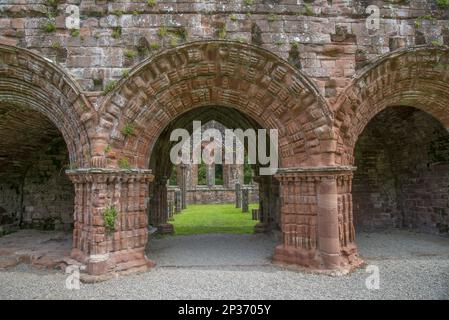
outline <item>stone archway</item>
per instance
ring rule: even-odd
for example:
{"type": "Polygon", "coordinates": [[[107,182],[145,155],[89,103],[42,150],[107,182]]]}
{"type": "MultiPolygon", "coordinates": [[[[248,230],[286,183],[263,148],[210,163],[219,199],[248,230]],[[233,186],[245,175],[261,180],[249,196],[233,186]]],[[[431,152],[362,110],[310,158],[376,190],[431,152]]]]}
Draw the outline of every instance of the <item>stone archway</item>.
{"type": "Polygon", "coordinates": [[[42,114],[56,126],[63,136],[70,154],[70,162],[72,166],[80,168],[90,166],[91,150],[90,139],[88,133],[88,129],[96,115],[94,110],[81,92],[79,85],[60,67],[30,51],[0,44],[0,103],[4,105],[24,107],[34,110],[42,114]]]}
{"type": "Polygon", "coordinates": [[[148,218],[146,212],[149,193],[148,184],[153,181],[155,173],[147,168],[158,137],[172,120],[183,114],[202,107],[219,106],[240,112],[265,129],[279,129],[280,168],[275,178],[280,182],[282,244],[275,249],[274,262],[324,269],[351,268],[359,263],[352,233],[338,227],[339,212],[349,217],[350,207],[339,208],[340,199],[349,202],[351,168],[335,166],[335,135],[332,129],[332,113],[312,81],[284,60],[263,49],[242,43],[219,41],[205,41],[186,44],[166,51],[139,64],[109,93],[99,103],[99,120],[93,147],[96,169],[72,171],[71,175],[82,192],[95,195],[76,209],[80,214],[84,213],[89,219],[84,222],[84,229],[92,231],[84,233],[85,246],[80,251],[80,258],[87,262],[89,272],[94,275],[131,270],[141,270],[152,264],[145,256],[144,247],[147,241],[148,218]],[[117,214],[113,233],[105,234],[103,213],[112,206],[117,214]]]}
{"type": "Polygon", "coordinates": [[[352,83],[339,97],[334,109],[335,116],[334,123],[334,130],[338,138],[338,142],[336,150],[336,163],[343,165],[354,165],[353,153],[356,141],[370,120],[387,107],[396,106],[408,106],[417,108],[428,113],[441,122],[445,128],[449,129],[449,115],[447,108],[449,97],[449,50],[432,47],[419,47],[402,50],[389,54],[367,66],[357,75],[352,83]]]}
{"type": "Polygon", "coordinates": [[[65,174],[65,170],[71,168],[81,168],[90,166],[91,156],[91,147],[88,127],[93,124],[96,114],[81,92],[79,85],[60,67],[28,50],[8,46],[0,45],[0,133],[2,137],[0,159],[2,192],[15,190],[16,198],[9,195],[2,196],[10,210],[14,210],[19,218],[14,222],[21,227],[36,227],[42,229],[70,229],[74,226],[74,244],[78,228],[77,217],[73,218],[74,198],[81,195],[75,195],[74,187],[65,174]]]}
{"type": "MultiPolygon", "coordinates": [[[[427,173],[423,172],[422,163],[415,162],[412,168],[405,170],[401,162],[419,159],[433,163],[427,152],[427,148],[446,135],[449,128],[449,116],[447,109],[449,102],[449,50],[440,48],[418,47],[398,51],[387,55],[364,68],[339,98],[335,106],[334,130],[338,138],[335,159],[339,165],[359,165],[361,171],[356,173],[354,183],[349,183],[355,187],[348,195],[348,205],[353,206],[353,197],[357,197],[354,201],[354,212],[359,223],[372,224],[381,223],[371,219],[375,215],[389,216],[391,225],[398,224],[392,221],[399,216],[397,210],[410,210],[409,206],[403,204],[407,200],[403,193],[408,189],[404,186],[405,180],[412,181],[407,171],[419,170],[420,180],[434,173],[435,167],[427,173]],[[405,150],[416,152],[416,155],[403,156],[400,161],[392,152],[399,154],[405,150]],[[361,216],[361,209],[371,211],[371,215],[361,216]],[[412,144],[423,144],[413,149],[412,144]],[[388,162],[381,166],[383,160],[388,162]],[[366,207],[361,207],[362,201],[366,207]],[[391,188],[387,190],[389,183],[391,188]]],[[[423,196],[435,187],[433,182],[433,186],[421,187],[423,196]]],[[[350,230],[354,231],[354,216],[350,216],[350,230]]],[[[410,188],[419,193],[415,183],[409,184],[410,188]]],[[[431,200],[428,206],[433,208],[434,204],[431,200]]],[[[342,201],[341,206],[346,206],[342,201]]]]}
{"type": "Polygon", "coordinates": [[[447,235],[449,231],[449,221],[446,216],[448,205],[445,199],[449,191],[447,185],[449,173],[449,132],[434,118],[427,113],[413,107],[394,106],[381,111],[370,121],[357,141],[354,158],[357,169],[354,175],[353,185],[354,223],[356,230],[364,232],[373,232],[402,229],[441,235],[447,235]]]}

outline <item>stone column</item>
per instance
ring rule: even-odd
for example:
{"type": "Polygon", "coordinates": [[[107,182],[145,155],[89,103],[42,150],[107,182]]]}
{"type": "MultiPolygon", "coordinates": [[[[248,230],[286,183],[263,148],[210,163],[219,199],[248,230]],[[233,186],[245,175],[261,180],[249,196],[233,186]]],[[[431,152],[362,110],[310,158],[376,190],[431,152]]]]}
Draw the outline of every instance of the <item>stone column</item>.
{"type": "Polygon", "coordinates": [[[236,183],[235,186],[235,202],[236,208],[241,208],[241,185],[238,183],[236,183]]]}
{"type": "Polygon", "coordinates": [[[207,186],[210,188],[215,186],[215,164],[209,164],[211,165],[206,165],[206,176],[207,186]]]}
{"type": "Polygon", "coordinates": [[[178,167],[181,169],[181,174],[178,176],[181,178],[178,182],[181,192],[181,207],[182,209],[186,209],[187,207],[187,190],[188,166],[184,164],[183,164],[178,167]]]}
{"type": "Polygon", "coordinates": [[[86,265],[88,274],[93,277],[112,275],[113,273],[127,271],[140,271],[154,265],[145,255],[145,248],[148,238],[148,218],[146,210],[149,193],[149,184],[154,178],[150,170],[85,169],[67,170],[67,175],[74,184],[76,193],[75,200],[73,242],[72,257],[86,265]],[[112,225],[106,225],[104,216],[107,211],[114,219],[112,225]]]}
{"type": "Polygon", "coordinates": [[[172,221],[174,217],[174,206],[173,201],[168,201],[168,217],[169,221],[172,221]]]}
{"type": "Polygon", "coordinates": [[[176,190],[175,193],[175,213],[180,213],[182,210],[182,195],[180,190],[176,190]]]}
{"type": "Polygon", "coordinates": [[[277,200],[278,195],[272,193],[272,185],[273,180],[271,176],[259,176],[254,179],[258,182],[259,192],[259,215],[260,221],[255,227],[255,233],[262,233],[271,230],[272,226],[271,224],[274,222],[275,208],[275,204],[277,200]]]}
{"type": "Polygon", "coordinates": [[[166,234],[173,233],[173,225],[167,222],[169,218],[168,213],[167,185],[168,177],[161,177],[154,182],[155,186],[155,190],[154,199],[155,197],[154,208],[149,208],[154,210],[155,219],[152,226],[157,227],[159,233],[166,234]]]}
{"type": "Polygon", "coordinates": [[[242,191],[242,212],[245,213],[249,212],[249,190],[246,188],[245,187],[242,191]]]}
{"type": "Polygon", "coordinates": [[[350,189],[353,167],[324,167],[320,168],[303,168],[281,169],[276,176],[281,186],[281,226],[284,243],[276,248],[274,258],[275,262],[283,264],[293,264],[316,269],[348,271],[360,265],[361,261],[357,255],[352,215],[352,200],[350,196],[350,189]]]}

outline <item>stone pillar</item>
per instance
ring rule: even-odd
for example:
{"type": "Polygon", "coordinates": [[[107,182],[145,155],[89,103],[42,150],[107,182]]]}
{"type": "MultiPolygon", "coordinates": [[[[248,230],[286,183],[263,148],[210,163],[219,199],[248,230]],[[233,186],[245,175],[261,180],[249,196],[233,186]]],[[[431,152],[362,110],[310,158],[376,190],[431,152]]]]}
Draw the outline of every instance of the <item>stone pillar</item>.
{"type": "Polygon", "coordinates": [[[190,170],[189,182],[188,186],[190,189],[194,189],[197,187],[198,183],[198,165],[196,164],[192,164],[189,166],[190,168],[189,172],[190,170]]]}
{"type": "Polygon", "coordinates": [[[206,176],[207,186],[210,188],[215,186],[215,164],[209,164],[211,165],[206,165],[206,176]]]}
{"type": "Polygon", "coordinates": [[[154,178],[150,170],[83,169],[67,171],[67,175],[74,184],[75,192],[74,224],[72,257],[86,265],[89,276],[96,277],[102,277],[125,271],[140,271],[155,265],[145,257],[145,248],[148,238],[148,218],[146,210],[149,193],[149,184],[154,178]],[[112,226],[105,223],[104,215],[107,210],[116,217],[112,226]]]}
{"type": "Polygon", "coordinates": [[[241,208],[241,185],[238,183],[236,183],[235,186],[235,202],[236,208],[241,208]]]}
{"type": "Polygon", "coordinates": [[[164,234],[173,233],[173,225],[169,224],[168,221],[169,218],[168,213],[167,185],[168,177],[159,177],[154,183],[155,187],[154,190],[155,194],[153,196],[154,201],[151,202],[150,217],[151,217],[153,212],[154,217],[151,221],[153,226],[157,228],[159,233],[164,234]]]}
{"type": "Polygon", "coordinates": [[[228,188],[232,188],[238,183],[243,186],[244,182],[243,165],[231,164],[225,164],[223,167],[224,186],[228,188]]]}
{"type": "Polygon", "coordinates": [[[245,187],[242,191],[242,212],[245,213],[249,212],[249,190],[246,188],[245,187]]]}
{"type": "Polygon", "coordinates": [[[182,209],[186,209],[187,207],[187,198],[186,200],[187,194],[187,190],[188,170],[188,166],[184,164],[183,164],[178,167],[181,169],[180,179],[181,178],[178,182],[181,192],[181,207],[182,209]]]}
{"type": "Polygon", "coordinates": [[[175,213],[180,213],[182,210],[182,197],[181,190],[176,190],[175,193],[175,213]]]}
{"type": "Polygon", "coordinates": [[[281,224],[283,243],[275,249],[274,262],[282,264],[292,264],[315,269],[348,271],[360,265],[361,261],[358,257],[353,224],[351,191],[352,167],[324,167],[320,168],[303,168],[281,169],[276,176],[281,186],[281,224]]]}
{"type": "Polygon", "coordinates": [[[174,218],[174,206],[173,201],[168,201],[168,217],[169,221],[172,221],[174,218]]]}
{"type": "Polygon", "coordinates": [[[277,201],[278,194],[272,194],[272,185],[273,180],[271,176],[258,176],[260,177],[255,177],[255,181],[257,181],[259,186],[259,217],[260,221],[255,227],[255,233],[261,233],[266,232],[272,229],[272,224],[274,221],[275,209],[275,205],[277,201]]]}

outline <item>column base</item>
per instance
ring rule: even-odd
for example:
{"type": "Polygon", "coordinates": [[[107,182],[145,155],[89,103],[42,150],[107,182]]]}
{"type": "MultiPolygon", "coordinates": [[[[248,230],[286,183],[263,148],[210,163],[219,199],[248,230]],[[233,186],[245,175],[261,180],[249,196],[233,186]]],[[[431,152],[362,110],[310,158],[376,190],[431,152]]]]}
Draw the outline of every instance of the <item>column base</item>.
{"type": "Polygon", "coordinates": [[[319,269],[321,264],[318,258],[318,252],[315,250],[307,250],[296,248],[289,247],[282,245],[280,245],[275,248],[275,251],[273,259],[273,263],[279,265],[292,265],[304,268],[319,269]]]}
{"type": "Polygon", "coordinates": [[[270,231],[271,231],[271,226],[269,224],[260,222],[261,223],[256,224],[254,228],[254,232],[257,233],[266,233],[270,231]]]}
{"type": "Polygon", "coordinates": [[[174,232],[174,226],[172,224],[166,223],[167,224],[162,224],[157,226],[158,232],[160,234],[166,235],[169,234],[173,234],[174,232]]]}
{"type": "MultiPolygon", "coordinates": [[[[307,250],[280,245],[275,248],[273,260],[273,264],[302,271],[307,271],[326,274],[335,276],[348,274],[365,264],[362,259],[361,259],[355,254],[348,255],[344,254],[340,257],[341,262],[340,265],[331,269],[325,267],[320,252],[317,250],[307,250]]],[[[357,252],[355,248],[355,253],[357,252]]],[[[354,253],[351,249],[350,251],[354,253]]]]}
{"type": "Polygon", "coordinates": [[[138,272],[144,272],[156,265],[154,262],[146,257],[144,248],[138,248],[113,252],[104,254],[87,256],[84,253],[77,249],[72,249],[71,257],[84,265],[85,267],[81,276],[81,280],[86,283],[99,282],[103,281],[123,275],[138,272]]]}

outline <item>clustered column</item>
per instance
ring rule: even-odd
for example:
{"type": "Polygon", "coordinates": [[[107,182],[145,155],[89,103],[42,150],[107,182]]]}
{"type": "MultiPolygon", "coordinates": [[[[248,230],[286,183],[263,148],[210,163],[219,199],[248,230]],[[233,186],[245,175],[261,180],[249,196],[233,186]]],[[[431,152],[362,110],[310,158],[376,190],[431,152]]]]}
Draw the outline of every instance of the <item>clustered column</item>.
{"type": "Polygon", "coordinates": [[[155,179],[152,186],[153,193],[152,191],[150,210],[149,215],[150,219],[150,224],[158,229],[159,232],[165,234],[173,232],[173,225],[168,223],[169,216],[168,209],[167,189],[167,185],[168,177],[160,177],[155,179]]]}
{"type": "Polygon", "coordinates": [[[150,170],[83,169],[66,171],[68,176],[74,184],[76,194],[75,201],[73,243],[72,257],[87,265],[87,272],[92,275],[101,275],[114,272],[145,269],[153,264],[145,257],[145,247],[147,243],[147,232],[148,220],[146,210],[149,193],[149,184],[154,178],[150,170]],[[106,213],[110,221],[106,222],[106,213]]]}
{"type": "Polygon", "coordinates": [[[327,167],[323,168],[300,168],[280,170],[276,177],[279,181],[281,186],[281,226],[284,243],[276,248],[274,260],[279,263],[299,265],[316,269],[341,269],[347,270],[359,265],[361,261],[357,256],[357,248],[355,244],[355,235],[353,223],[351,191],[352,167],[327,167]]]}

